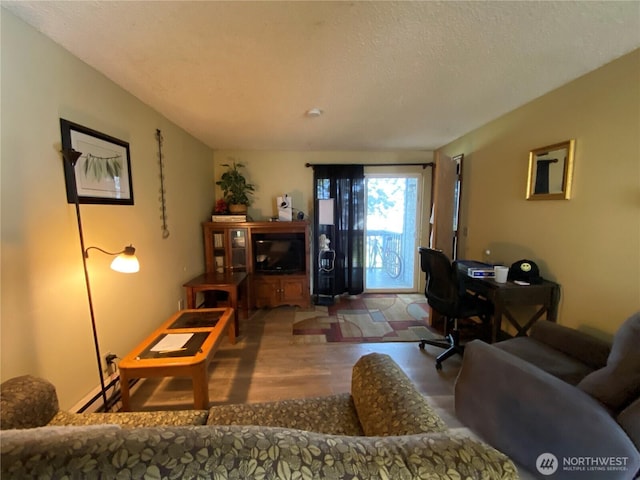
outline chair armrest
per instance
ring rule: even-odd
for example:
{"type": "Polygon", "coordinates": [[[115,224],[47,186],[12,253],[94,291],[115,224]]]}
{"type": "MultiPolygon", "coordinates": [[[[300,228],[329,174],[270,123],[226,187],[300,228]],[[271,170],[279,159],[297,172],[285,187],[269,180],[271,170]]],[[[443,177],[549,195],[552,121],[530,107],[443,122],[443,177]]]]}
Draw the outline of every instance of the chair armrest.
{"type": "Polygon", "coordinates": [[[490,444],[506,454],[513,460],[531,472],[536,472],[536,460],[542,453],[551,453],[557,457],[562,478],[597,479],[602,478],[602,471],[595,470],[574,472],[562,471],[564,459],[582,458],[625,458],[625,469],[607,473],[607,478],[632,478],[640,467],[640,455],[630,439],[616,422],[598,402],[583,392],[519,358],[476,339],[467,344],[461,370],[455,385],[455,407],[458,418],[490,444]]]}
{"type": "Polygon", "coordinates": [[[593,368],[594,370],[602,368],[606,365],[611,348],[611,343],[598,338],[578,330],[573,329],[550,321],[542,320],[535,323],[532,328],[529,336],[551,347],[583,362],[593,368]]]}

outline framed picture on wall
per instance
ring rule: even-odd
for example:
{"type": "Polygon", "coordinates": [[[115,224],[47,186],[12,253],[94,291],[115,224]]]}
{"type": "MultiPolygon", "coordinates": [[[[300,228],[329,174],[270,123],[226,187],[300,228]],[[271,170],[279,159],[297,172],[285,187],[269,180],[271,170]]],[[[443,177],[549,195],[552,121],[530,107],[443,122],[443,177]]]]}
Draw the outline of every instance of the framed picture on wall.
{"type": "Polygon", "coordinates": [[[64,119],[60,119],[62,142],[62,149],[72,149],[81,153],[74,168],[68,162],[64,162],[64,169],[68,203],[75,203],[72,184],[74,176],[76,181],[79,203],[94,204],[134,205],[132,182],[129,143],[72,122],[64,119]]]}
{"type": "Polygon", "coordinates": [[[567,200],[571,198],[572,179],[574,164],[575,140],[571,139],[566,141],[532,150],[529,154],[529,163],[526,196],[526,200],[567,200]]]}

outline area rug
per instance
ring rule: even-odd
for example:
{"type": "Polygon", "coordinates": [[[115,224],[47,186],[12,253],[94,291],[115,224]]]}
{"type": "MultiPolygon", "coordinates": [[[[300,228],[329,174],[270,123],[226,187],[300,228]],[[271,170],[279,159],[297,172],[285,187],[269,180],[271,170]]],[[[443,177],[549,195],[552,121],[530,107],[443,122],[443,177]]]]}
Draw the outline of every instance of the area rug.
{"type": "Polygon", "coordinates": [[[310,309],[296,309],[293,325],[293,343],[328,343],[337,342],[360,343],[399,342],[416,342],[422,339],[442,338],[440,334],[427,325],[430,309],[423,294],[364,294],[350,297],[340,297],[334,305],[326,306],[315,306],[310,309]]]}

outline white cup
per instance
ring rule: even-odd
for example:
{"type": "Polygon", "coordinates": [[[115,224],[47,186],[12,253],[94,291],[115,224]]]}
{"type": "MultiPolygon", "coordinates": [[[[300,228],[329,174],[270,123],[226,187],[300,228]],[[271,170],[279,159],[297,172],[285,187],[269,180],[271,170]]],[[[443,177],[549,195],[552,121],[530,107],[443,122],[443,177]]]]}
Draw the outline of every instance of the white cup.
{"type": "Polygon", "coordinates": [[[507,281],[508,274],[509,270],[509,268],[505,266],[495,266],[494,269],[494,280],[498,283],[506,283],[507,281]]]}

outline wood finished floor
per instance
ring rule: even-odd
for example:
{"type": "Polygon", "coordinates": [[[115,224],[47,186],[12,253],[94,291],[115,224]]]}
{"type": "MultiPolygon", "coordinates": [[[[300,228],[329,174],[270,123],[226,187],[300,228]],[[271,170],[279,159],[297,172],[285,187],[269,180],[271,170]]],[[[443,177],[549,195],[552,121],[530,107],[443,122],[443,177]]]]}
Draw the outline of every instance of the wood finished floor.
{"type": "MultiPolygon", "coordinates": [[[[350,391],[351,371],[353,364],[363,355],[373,352],[385,353],[391,356],[415,383],[418,389],[427,396],[452,399],[454,382],[460,367],[461,359],[458,355],[448,359],[439,373],[435,368],[435,358],[442,350],[436,347],[427,346],[425,350],[419,350],[417,343],[405,342],[393,343],[357,344],[340,343],[299,345],[291,343],[292,333],[293,307],[280,307],[272,310],[260,310],[253,312],[249,318],[240,320],[240,332],[236,345],[231,345],[226,338],[211,362],[209,369],[209,385],[210,405],[237,403],[250,403],[328,395],[350,391]]],[[[193,408],[192,384],[190,378],[152,378],[143,380],[131,395],[131,407],[133,411],[193,408]]]]}

